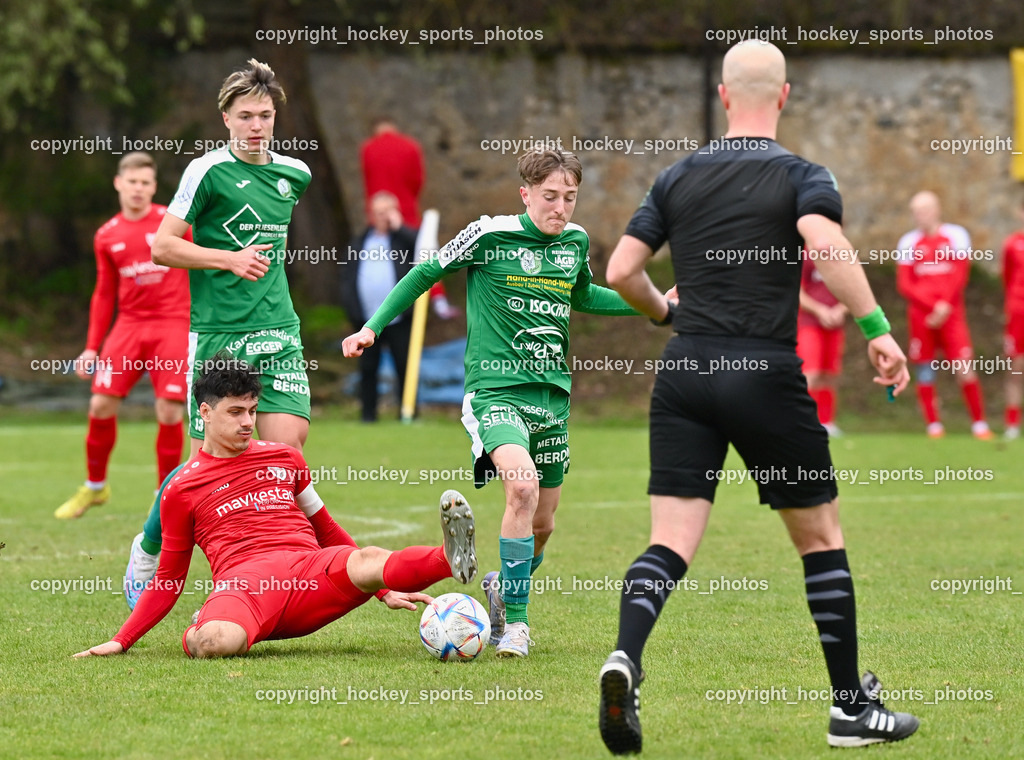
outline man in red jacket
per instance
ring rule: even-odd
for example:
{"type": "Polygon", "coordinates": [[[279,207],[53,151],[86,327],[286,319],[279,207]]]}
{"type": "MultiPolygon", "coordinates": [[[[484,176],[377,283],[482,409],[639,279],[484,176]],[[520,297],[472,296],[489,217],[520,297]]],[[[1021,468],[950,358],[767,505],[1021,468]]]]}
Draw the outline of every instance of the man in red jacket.
{"type": "Polygon", "coordinates": [[[242,656],[258,641],[304,636],[345,615],[375,595],[393,609],[415,609],[415,603],[432,601],[419,591],[450,576],[468,584],[476,571],[473,515],[460,493],[449,490],[441,498],[442,547],[415,546],[392,552],[374,546],[359,548],[349,534],[334,522],[315,490],[305,459],[298,450],[283,443],[252,440],[261,384],[251,366],[223,352],[206,361],[192,388],[204,422],[205,440],[197,455],[178,472],[164,490],[161,507],[163,545],[157,574],[114,639],[79,653],[77,657],[118,654],[126,651],[169,613],[184,589],[194,545],[198,544],[210,562],[215,588],[182,638],[183,648],[190,657],[242,656]]]}
{"type": "Polygon", "coordinates": [[[88,479],[54,514],[58,519],[78,518],[91,507],[105,503],[111,495],[106,480],[107,468],[116,439],[117,416],[121,403],[145,372],[149,371],[156,397],[155,411],[159,427],[156,443],[158,485],[180,462],[184,436],[182,424],[186,386],[190,297],[187,271],[154,264],[151,260],[151,244],[167,207],[151,203],[157,187],[155,162],[149,154],[134,151],[121,158],[114,184],[122,210],[96,232],[94,243],[98,277],[91,302],[88,334],[85,349],[75,361],[75,372],[83,381],[93,375],[86,446],[88,479]],[[117,320],[110,326],[116,308],[117,320]]]}

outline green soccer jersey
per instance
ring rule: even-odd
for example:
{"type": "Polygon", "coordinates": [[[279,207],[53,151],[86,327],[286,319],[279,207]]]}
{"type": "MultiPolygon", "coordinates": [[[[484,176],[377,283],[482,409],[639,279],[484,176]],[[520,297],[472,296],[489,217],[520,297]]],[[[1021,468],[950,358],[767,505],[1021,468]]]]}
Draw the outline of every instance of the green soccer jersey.
{"type": "Polygon", "coordinates": [[[396,287],[367,324],[376,334],[443,275],[467,268],[467,307],[466,392],[531,383],[553,384],[569,392],[571,384],[568,329],[570,309],[600,314],[633,315],[637,314],[616,292],[594,285],[589,264],[589,238],[583,228],[570,222],[559,236],[542,234],[526,213],[516,216],[482,217],[467,227],[439,251],[437,258],[416,266],[396,287]]]}
{"type": "Polygon", "coordinates": [[[263,252],[270,260],[269,271],[257,281],[248,281],[227,270],[190,269],[191,313],[191,331],[204,333],[223,332],[235,333],[297,325],[299,321],[292,304],[285,272],[285,248],[292,210],[312,179],[305,162],[270,152],[271,162],[261,165],[248,164],[237,159],[228,148],[210,152],[189,163],[167,212],[192,225],[193,241],[199,246],[235,252],[253,244],[273,244],[273,248],[263,252]]]}

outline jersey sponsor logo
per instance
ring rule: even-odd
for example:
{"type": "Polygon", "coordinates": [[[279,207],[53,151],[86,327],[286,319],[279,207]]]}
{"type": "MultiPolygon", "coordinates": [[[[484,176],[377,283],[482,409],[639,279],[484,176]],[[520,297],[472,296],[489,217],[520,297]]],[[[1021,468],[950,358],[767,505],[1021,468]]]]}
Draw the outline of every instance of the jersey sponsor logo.
{"type": "Polygon", "coordinates": [[[569,461],[569,448],[559,450],[536,453],[533,458],[536,465],[549,464],[557,464],[569,461]]]}
{"type": "Polygon", "coordinates": [[[165,273],[169,271],[168,267],[156,264],[149,260],[134,262],[131,264],[118,269],[119,275],[124,278],[133,279],[144,275],[161,274],[165,273]]]}
{"type": "Polygon", "coordinates": [[[226,482],[220,486],[212,491],[211,490],[211,495],[221,491],[228,488],[230,486],[230,482],[226,482]]]}
{"type": "Polygon", "coordinates": [[[218,506],[215,511],[217,516],[223,516],[228,513],[245,507],[251,507],[256,511],[271,509],[286,509],[295,503],[294,494],[291,490],[279,487],[274,487],[248,492],[242,497],[235,498],[218,506]]]}
{"type": "Polygon", "coordinates": [[[277,189],[281,196],[286,198],[290,196],[292,189],[290,184],[286,178],[280,178],[277,183],[277,189]]]}
{"type": "Polygon", "coordinates": [[[518,252],[521,266],[523,270],[526,274],[535,275],[541,271],[543,262],[543,257],[541,253],[525,248],[520,248],[518,252]]]}
{"type": "Polygon", "coordinates": [[[525,303],[522,298],[516,297],[512,297],[507,300],[510,309],[516,312],[521,312],[525,307],[525,303]]]}
{"type": "Polygon", "coordinates": [[[245,187],[249,184],[250,184],[251,180],[244,180],[236,184],[236,187],[240,189],[246,188],[245,187]]]}
{"type": "Polygon", "coordinates": [[[112,253],[116,253],[125,250],[127,244],[123,242],[119,242],[111,245],[110,249],[112,253]]]}
{"type": "Polygon", "coordinates": [[[570,306],[567,304],[557,303],[545,300],[530,299],[529,306],[530,313],[546,315],[562,318],[568,318],[570,314],[570,306]]]}
{"type": "Polygon", "coordinates": [[[490,411],[482,416],[480,421],[483,429],[487,430],[493,427],[501,425],[508,425],[513,427],[524,435],[529,435],[526,426],[521,418],[511,408],[492,406],[490,411]]]}
{"type": "Polygon", "coordinates": [[[180,393],[184,390],[182,386],[177,384],[165,384],[165,390],[169,393],[180,393]]]}
{"type": "Polygon", "coordinates": [[[538,327],[526,328],[516,333],[511,342],[511,347],[516,350],[530,351],[535,359],[561,359],[564,353],[562,343],[562,333],[560,329],[551,325],[543,325],[538,327]]]}
{"type": "Polygon", "coordinates": [[[267,353],[275,353],[280,352],[283,348],[283,343],[276,341],[258,341],[246,344],[245,350],[247,355],[267,353]]]}
{"type": "Polygon", "coordinates": [[[240,210],[222,225],[225,230],[240,248],[246,248],[259,238],[259,232],[253,232],[252,236],[246,238],[246,230],[253,230],[253,217],[257,223],[262,223],[262,219],[249,204],[245,204],[240,210]]]}
{"type": "Polygon", "coordinates": [[[578,251],[566,249],[555,249],[546,252],[546,258],[568,275],[574,267],[578,259],[578,251]]]}

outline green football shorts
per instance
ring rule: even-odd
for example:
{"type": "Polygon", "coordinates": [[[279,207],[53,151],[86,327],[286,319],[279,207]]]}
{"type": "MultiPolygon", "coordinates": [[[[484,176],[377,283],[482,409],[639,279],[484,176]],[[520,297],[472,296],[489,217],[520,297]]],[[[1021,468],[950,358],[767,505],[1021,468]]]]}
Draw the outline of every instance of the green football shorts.
{"type": "Polygon", "coordinates": [[[188,373],[187,377],[190,438],[204,439],[203,421],[199,414],[198,405],[192,393],[195,365],[213,357],[219,350],[227,350],[231,355],[248,363],[259,373],[262,386],[258,409],[259,413],[284,413],[310,419],[310,389],[299,329],[297,325],[287,327],[266,329],[243,333],[189,333],[188,373]]]}
{"type": "Polygon", "coordinates": [[[505,444],[518,444],[527,449],[535,464],[541,487],[556,487],[561,485],[570,464],[567,424],[570,413],[570,400],[567,392],[555,386],[544,384],[525,384],[503,388],[486,389],[468,393],[464,399],[462,421],[472,442],[475,486],[479,489],[495,476],[501,476],[489,455],[496,447],[505,444]]]}

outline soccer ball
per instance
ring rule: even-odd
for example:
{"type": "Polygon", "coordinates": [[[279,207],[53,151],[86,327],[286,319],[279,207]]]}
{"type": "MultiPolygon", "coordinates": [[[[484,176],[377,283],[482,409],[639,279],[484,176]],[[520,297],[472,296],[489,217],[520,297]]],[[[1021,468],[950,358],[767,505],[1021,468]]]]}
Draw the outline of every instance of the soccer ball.
{"type": "Polygon", "coordinates": [[[471,660],[482,652],[490,636],[489,614],[475,598],[462,593],[447,593],[437,597],[424,610],[420,623],[420,638],[427,650],[436,658],[442,661],[455,660],[471,660]]]}

